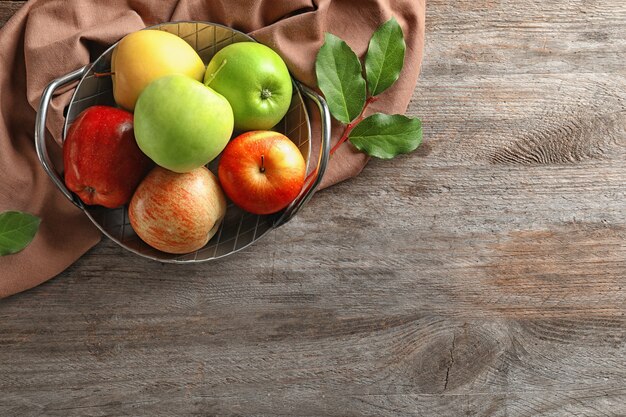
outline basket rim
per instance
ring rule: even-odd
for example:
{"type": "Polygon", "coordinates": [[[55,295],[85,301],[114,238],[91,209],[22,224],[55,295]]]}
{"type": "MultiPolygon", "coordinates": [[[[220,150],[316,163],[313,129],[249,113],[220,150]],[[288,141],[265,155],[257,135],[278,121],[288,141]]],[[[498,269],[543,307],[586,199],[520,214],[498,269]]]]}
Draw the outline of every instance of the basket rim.
{"type": "MultiPolygon", "coordinates": [[[[203,259],[180,259],[188,256],[194,252],[179,255],[171,254],[171,258],[161,258],[141,252],[125,244],[108,232],[94,217],[87,206],[79,199],[79,206],[95,226],[106,236],[120,247],[141,257],[162,263],[183,264],[204,263],[224,258],[249,247],[267,235],[272,230],[276,228],[276,220],[281,218],[284,212],[297,202],[297,198],[289,206],[279,212],[266,216],[271,218],[270,225],[267,230],[245,245],[226,253],[203,259]]],[[[237,29],[218,23],[206,21],[181,20],[158,23],[138,30],[146,30],[157,29],[163,26],[181,24],[202,24],[213,27],[217,27],[234,32],[246,38],[251,42],[259,42],[251,36],[237,29]]],[[[85,72],[76,85],[68,106],[68,111],[75,102],[79,90],[85,79],[89,77],[94,71],[94,67],[103,59],[112,53],[123,37],[104,50],[93,62],[88,64],[85,72]]],[[[290,72],[290,76],[294,87],[294,93],[300,101],[304,109],[305,123],[309,140],[309,151],[306,159],[307,173],[311,163],[312,149],[311,150],[312,133],[310,116],[303,96],[296,79],[290,72]]],[[[64,144],[71,123],[68,123],[68,117],[65,117],[62,135],[62,141],[64,144]]]]}

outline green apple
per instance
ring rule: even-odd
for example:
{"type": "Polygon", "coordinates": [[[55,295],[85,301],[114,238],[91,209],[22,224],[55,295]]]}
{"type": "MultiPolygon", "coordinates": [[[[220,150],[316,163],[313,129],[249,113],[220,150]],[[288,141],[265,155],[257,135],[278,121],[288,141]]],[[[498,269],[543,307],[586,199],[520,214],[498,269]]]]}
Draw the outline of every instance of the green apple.
{"type": "Polygon", "coordinates": [[[139,148],[158,165],[175,172],[184,173],[205,165],[219,155],[228,143],[233,131],[233,112],[229,103],[225,98],[200,82],[183,75],[170,75],[156,80],[149,84],[140,95],[135,108],[134,119],[135,136],[139,148]]]}
{"type": "Polygon", "coordinates": [[[292,82],[288,69],[280,56],[267,46],[254,42],[241,42],[227,46],[219,51],[208,64],[204,79],[205,84],[224,96],[231,104],[234,115],[235,129],[242,131],[255,130],[268,130],[277,124],[285,115],[289,109],[292,96],[292,82]]]}

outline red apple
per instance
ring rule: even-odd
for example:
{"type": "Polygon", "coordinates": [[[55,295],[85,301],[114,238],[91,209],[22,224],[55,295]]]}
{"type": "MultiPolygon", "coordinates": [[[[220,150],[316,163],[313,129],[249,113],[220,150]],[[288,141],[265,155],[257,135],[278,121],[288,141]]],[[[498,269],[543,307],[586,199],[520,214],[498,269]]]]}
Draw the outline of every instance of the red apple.
{"type": "Polygon", "coordinates": [[[63,149],[66,186],[80,197],[83,202],[89,205],[100,205],[110,208],[115,208],[125,204],[130,200],[138,184],[153,165],[150,159],[142,153],[136,143],[133,132],[133,115],[120,109],[104,106],[93,106],[82,112],[70,127],[63,149]]]}
{"type": "Polygon", "coordinates": [[[238,136],[229,143],[223,152],[219,163],[218,172],[219,179],[226,194],[235,204],[247,211],[256,214],[267,214],[274,213],[288,206],[299,194],[304,184],[306,171],[306,164],[301,153],[295,144],[288,137],[273,131],[251,131],[238,136]]]}
{"type": "Polygon", "coordinates": [[[226,201],[217,179],[206,167],[201,167],[186,173],[176,173],[156,166],[139,185],[129,205],[129,218],[131,225],[139,237],[150,246],[167,253],[182,254],[192,252],[203,247],[217,231],[226,213],[226,201]]]}

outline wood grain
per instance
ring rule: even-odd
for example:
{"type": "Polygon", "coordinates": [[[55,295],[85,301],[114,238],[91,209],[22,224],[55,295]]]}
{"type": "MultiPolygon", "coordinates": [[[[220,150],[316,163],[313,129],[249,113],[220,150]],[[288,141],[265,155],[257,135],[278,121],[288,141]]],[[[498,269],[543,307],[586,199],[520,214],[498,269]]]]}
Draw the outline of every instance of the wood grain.
{"type": "MultiPolygon", "coordinates": [[[[620,0],[457,0],[428,0],[427,43],[422,76],[407,112],[424,120],[426,142],[415,154],[389,162],[373,161],[359,177],[319,193],[298,217],[239,255],[204,265],[181,266],[163,265],[136,258],[106,240],[59,277],[31,291],[0,301],[0,416],[200,415],[263,416],[626,416],[626,78],[626,3],[620,0]]],[[[0,23],[13,13],[21,3],[0,1],[0,23]]]]}

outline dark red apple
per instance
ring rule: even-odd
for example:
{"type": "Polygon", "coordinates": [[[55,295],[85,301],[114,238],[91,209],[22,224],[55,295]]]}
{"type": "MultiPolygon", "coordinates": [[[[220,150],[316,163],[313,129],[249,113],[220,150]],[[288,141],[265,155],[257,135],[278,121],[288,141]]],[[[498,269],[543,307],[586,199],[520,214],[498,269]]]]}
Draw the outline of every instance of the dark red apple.
{"type": "Polygon", "coordinates": [[[83,111],[71,125],[63,149],[65,175],[65,183],[68,188],[79,196],[84,203],[90,205],[99,205],[110,208],[116,208],[129,202],[138,185],[153,165],[152,161],[142,153],[136,143],[133,131],[133,115],[123,110],[106,106],[93,106],[83,111]]]}
{"type": "Polygon", "coordinates": [[[298,196],[304,184],[306,171],[306,163],[301,153],[297,147],[288,137],[273,131],[251,131],[238,136],[229,143],[223,152],[219,163],[218,172],[219,179],[225,193],[235,204],[247,211],[256,214],[268,214],[277,212],[286,207],[298,196]]]}

